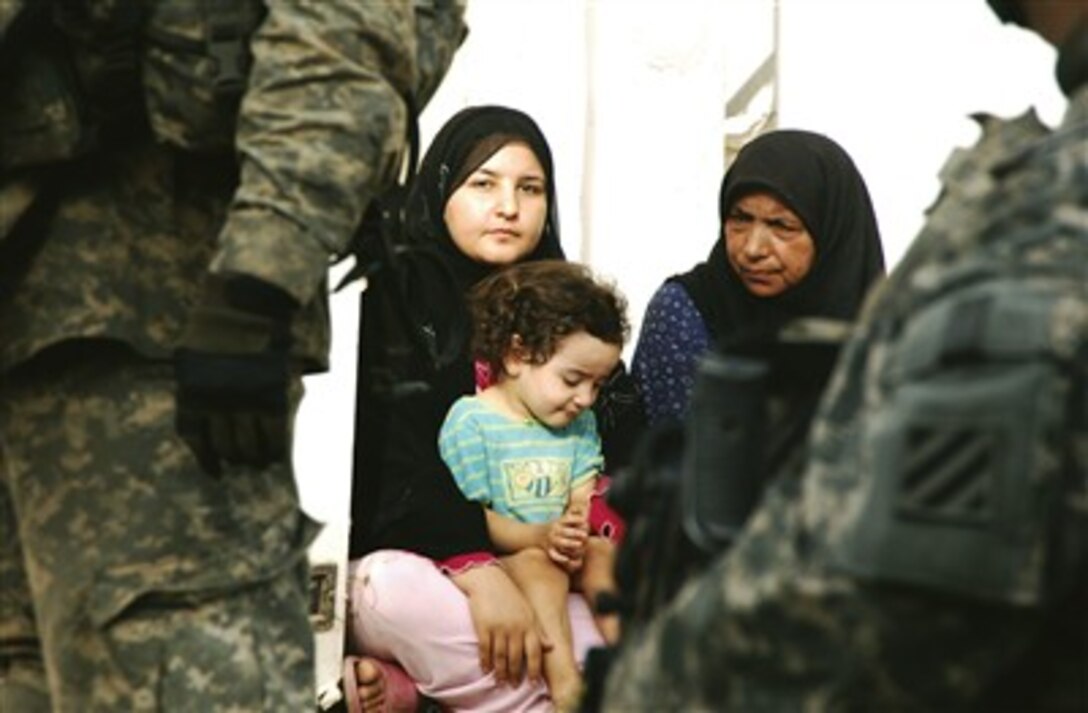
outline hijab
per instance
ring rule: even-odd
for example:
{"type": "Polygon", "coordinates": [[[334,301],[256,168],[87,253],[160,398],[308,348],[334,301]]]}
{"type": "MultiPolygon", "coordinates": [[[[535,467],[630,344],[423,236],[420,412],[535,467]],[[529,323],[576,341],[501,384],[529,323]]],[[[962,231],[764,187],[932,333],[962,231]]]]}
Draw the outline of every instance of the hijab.
{"type": "Polygon", "coordinates": [[[559,240],[554,170],[552,156],[547,140],[534,120],[521,111],[499,105],[482,105],[462,109],[447,121],[433,139],[412,182],[405,204],[406,231],[412,244],[430,252],[437,260],[416,263],[420,272],[411,288],[412,295],[418,302],[421,316],[448,358],[460,363],[466,358],[469,322],[465,297],[472,286],[501,267],[478,262],[465,255],[451,237],[445,221],[445,208],[451,196],[475,171],[502,148],[512,142],[523,142],[532,150],[544,171],[547,211],[539,244],[520,261],[565,258],[559,240]]]}
{"type": "Polygon", "coordinates": [[[485,105],[465,108],[449,119],[433,139],[422,161],[409,193],[406,208],[407,231],[414,242],[435,246],[463,293],[481,279],[495,270],[495,266],[476,262],[464,255],[454,242],[447,229],[444,217],[446,204],[451,196],[470,175],[501,148],[512,141],[520,141],[528,145],[540,163],[545,175],[548,211],[539,245],[522,260],[563,259],[564,255],[559,240],[558,220],[554,168],[550,148],[542,132],[533,119],[521,111],[497,105],[485,105]],[[493,137],[507,138],[510,140],[488,143],[494,148],[489,152],[480,152],[476,149],[493,137]]]}
{"type": "Polygon", "coordinates": [[[807,340],[792,344],[780,340],[782,327],[800,317],[818,317],[853,322],[871,285],[884,273],[883,251],[871,201],[863,179],[849,155],[829,137],[801,130],[780,130],[761,135],[743,147],[724,176],[719,193],[720,227],[737,200],[757,191],[769,191],[801,218],[816,247],[812,268],[798,284],[778,295],[762,298],[749,293],[729,263],[721,228],[708,258],[686,274],[673,277],[689,292],[707,327],[713,344],[721,350],[766,361],[771,369],[768,378],[768,423],[762,448],[766,474],[787,470],[803,457],[803,441],[838,352],[839,341],[807,340]]]}
{"type": "Polygon", "coordinates": [[[707,326],[713,342],[719,344],[738,335],[775,332],[793,318],[814,316],[853,321],[871,284],[884,273],[883,252],[875,216],[866,184],[849,155],[836,143],[823,135],[801,130],[779,130],[760,135],[742,148],[723,178],[719,193],[719,230],[708,259],[687,273],[672,277],[687,289],[707,326]],[[815,258],[811,269],[799,284],[776,296],[760,297],[750,294],[729,264],[721,228],[736,200],[757,191],[769,191],[799,216],[815,243],[815,258]]]}
{"type": "Polygon", "coordinates": [[[473,261],[456,246],[445,224],[445,208],[450,197],[475,170],[510,141],[522,141],[533,151],[545,174],[548,210],[539,245],[521,260],[564,259],[559,239],[554,169],[550,147],[534,120],[521,111],[501,106],[488,105],[465,108],[450,118],[433,138],[410,185],[403,213],[410,245],[428,251],[430,259],[416,259],[407,297],[438,344],[452,344],[457,350],[455,357],[436,371],[424,370],[418,374],[427,387],[392,400],[375,398],[379,375],[388,370],[390,330],[398,327],[383,322],[377,300],[391,297],[376,284],[371,304],[364,298],[361,314],[356,431],[352,507],[351,556],[356,557],[375,548],[397,547],[440,559],[461,553],[491,549],[482,509],[464,498],[441,462],[437,447],[437,435],[448,408],[458,396],[473,392],[475,379],[468,344],[466,294],[473,285],[501,267],[473,261]]]}

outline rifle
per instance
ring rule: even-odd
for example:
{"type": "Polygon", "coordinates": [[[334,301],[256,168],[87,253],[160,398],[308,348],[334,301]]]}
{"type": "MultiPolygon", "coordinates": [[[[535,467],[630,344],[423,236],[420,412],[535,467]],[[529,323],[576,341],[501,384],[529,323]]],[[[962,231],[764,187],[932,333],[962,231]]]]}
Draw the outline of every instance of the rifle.
{"type": "Polygon", "coordinates": [[[608,501],[627,521],[627,534],[616,555],[616,579],[620,592],[609,600],[597,602],[598,610],[620,614],[623,634],[617,647],[591,650],[585,666],[586,690],[580,709],[581,713],[596,713],[603,702],[604,685],[610,662],[628,641],[666,607],[686,581],[699,575],[711,561],[725,554],[740,535],[769,480],[799,458],[808,427],[849,330],[847,322],[811,319],[792,322],[771,336],[749,335],[703,357],[698,363],[692,399],[684,422],[652,428],[637,449],[631,466],[616,477],[608,501]]]}

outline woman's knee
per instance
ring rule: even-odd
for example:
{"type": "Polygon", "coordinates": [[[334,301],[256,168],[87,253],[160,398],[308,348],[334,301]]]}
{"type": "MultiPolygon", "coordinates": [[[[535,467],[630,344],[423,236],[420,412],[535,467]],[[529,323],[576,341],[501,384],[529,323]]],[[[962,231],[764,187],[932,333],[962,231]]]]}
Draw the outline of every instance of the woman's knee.
{"type": "Polygon", "coordinates": [[[402,609],[418,604],[426,604],[426,596],[450,583],[431,560],[408,552],[389,550],[375,552],[351,563],[349,570],[348,588],[349,606],[356,608],[383,609],[395,604],[395,608],[402,609]]]}
{"type": "Polygon", "coordinates": [[[463,593],[428,559],[404,551],[378,551],[352,563],[349,572],[348,592],[349,648],[354,651],[386,655],[413,637],[432,637],[453,636],[450,632],[473,631],[467,603],[463,593]]]}

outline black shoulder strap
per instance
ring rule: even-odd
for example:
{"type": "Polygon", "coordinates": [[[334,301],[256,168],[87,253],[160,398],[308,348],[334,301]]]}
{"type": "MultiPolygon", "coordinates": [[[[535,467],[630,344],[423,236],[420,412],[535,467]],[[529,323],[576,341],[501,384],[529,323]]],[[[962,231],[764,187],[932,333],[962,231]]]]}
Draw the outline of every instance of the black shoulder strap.
{"type": "Polygon", "coordinates": [[[429,305],[422,301],[420,285],[439,283],[428,293],[449,294],[451,300],[461,299],[459,288],[451,270],[434,247],[416,243],[406,233],[406,200],[418,163],[420,148],[417,110],[409,100],[409,119],[407,129],[408,154],[406,167],[397,181],[370,203],[349,248],[356,263],[336,286],[336,291],[361,278],[375,281],[388,294],[377,297],[383,321],[391,327],[390,333],[382,335],[387,365],[394,367],[382,390],[389,389],[393,395],[427,388],[423,382],[408,378],[407,374],[418,374],[417,364],[431,374],[447,366],[456,359],[468,333],[467,317],[458,314],[453,324],[434,325],[428,314],[429,305]],[[405,363],[405,368],[397,368],[397,362],[405,363]]]}

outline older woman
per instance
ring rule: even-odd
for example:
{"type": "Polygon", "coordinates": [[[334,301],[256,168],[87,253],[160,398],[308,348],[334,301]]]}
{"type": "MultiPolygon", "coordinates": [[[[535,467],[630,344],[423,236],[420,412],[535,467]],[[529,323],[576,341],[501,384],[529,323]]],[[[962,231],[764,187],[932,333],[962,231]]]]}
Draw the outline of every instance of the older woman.
{"type": "Polygon", "coordinates": [[[884,272],[883,252],[876,220],[865,182],[848,154],[829,137],[801,130],[778,130],[761,135],[743,147],[723,178],[719,196],[721,230],[707,259],[686,273],[670,277],[651,298],[645,313],[632,364],[632,372],[642,392],[647,416],[652,424],[680,421],[688,409],[698,359],[714,346],[719,348],[760,335],[769,335],[796,318],[818,317],[850,321],[856,317],[868,289],[884,272]]]}

